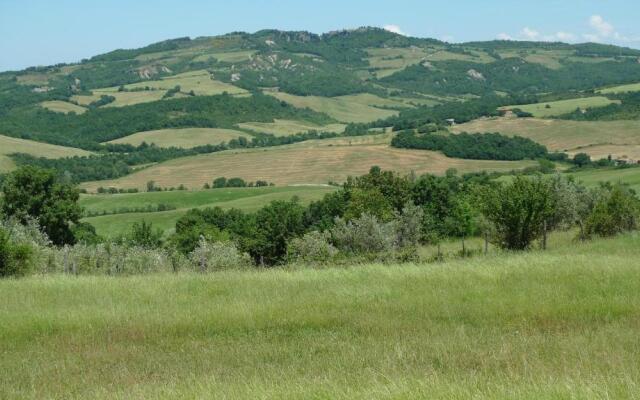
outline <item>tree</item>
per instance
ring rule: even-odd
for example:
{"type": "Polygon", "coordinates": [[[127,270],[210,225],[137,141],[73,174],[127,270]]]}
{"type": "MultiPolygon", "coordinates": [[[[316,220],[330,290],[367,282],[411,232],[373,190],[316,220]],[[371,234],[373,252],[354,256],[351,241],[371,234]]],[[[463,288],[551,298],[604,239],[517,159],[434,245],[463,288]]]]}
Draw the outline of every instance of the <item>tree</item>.
{"type": "Polygon", "coordinates": [[[486,188],[483,194],[482,211],[485,216],[495,227],[495,233],[494,242],[501,247],[510,250],[521,250],[528,249],[533,241],[541,236],[545,225],[554,215],[553,193],[550,182],[539,177],[531,178],[518,176],[508,185],[503,184],[492,188],[486,188]]]}
{"type": "Polygon", "coordinates": [[[585,166],[591,164],[591,158],[588,154],[584,153],[578,153],[574,156],[573,161],[573,163],[580,168],[585,166]]]}
{"type": "Polygon", "coordinates": [[[222,188],[226,187],[227,181],[228,180],[224,177],[219,177],[214,180],[212,186],[214,188],[222,188]]]}
{"type": "Polygon", "coordinates": [[[0,226],[0,277],[9,276],[15,276],[24,275],[28,269],[33,257],[33,248],[27,244],[21,243],[14,243],[11,239],[10,235],[0,226]]]}
{"type": "Polygon", "coordinates": [[[160,191],[159,190],[159,188],[157,188],[154,181],[149,181],[146,183],[147,191],[148,192],[160,191]]]}
{"type": "Polygon", "coordinates": [[[30,219],[36,220],[53,243],[57,245],[71,244],[75,243],[72,226],[77,223],[81,217],[82,211],[78,204],[79,196],[79,190],[68,183],[59,183],[53,171],[30,166],[25,166],[9,174],[4,183],[2,189],[4,196],[2,211],[7,217],[13,217],[25,224],[30,219]]]}
{"type": "Polygon", "coordinates": [[[282,261],[286,255],[288,242],[291,238],[300,236],[305,232],[304,215],[304,209],[295,198],[290,201],[273,201],[268,205],[259,210],[256,215],[256,243],[254,248],[252,254],[260,264],[264,263],[271,265],[282,261]]]}
{"type": "Polygon", "coordinates": [[[162,231],[158,229],[154,231],[152,223],[147,223],[144,219],[141,223],[135,222],[132,226],[131,230],[127,238],[132,244],[148,249],[152,249],[160,247],[162,243],[162,231]]]}

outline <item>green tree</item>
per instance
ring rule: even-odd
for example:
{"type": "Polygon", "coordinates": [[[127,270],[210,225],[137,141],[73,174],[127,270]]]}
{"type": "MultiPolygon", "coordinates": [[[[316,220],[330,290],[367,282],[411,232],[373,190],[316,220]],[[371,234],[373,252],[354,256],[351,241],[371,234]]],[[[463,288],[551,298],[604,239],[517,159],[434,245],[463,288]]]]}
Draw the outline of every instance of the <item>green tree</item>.
{"type": "Polygon", "coordinates": [[[162,243],[162,231],[158,229],[154,230],[152,223],[147,223],[144,219],[141,223],[135,222],[132,226],[131,230],[126,238],[133,244],[148,249],[152,249],[160,247],[162,243]]]}
{"type": "Polygon", "coordinates": [[[60,183],[52,171],[30,166],[25,166],[9,174],[4,183],[2,189],[4,200],[2,204],[2,212],[8,217],[14,217],[24,224],[30,219],[36,220],[53,243],[57,245],[71,244],[75,243],[72,226],[77,223],[81,217],[81,209],[78,204],[79,196],[79,191],[70,184],[60,183]]]}
{"type": "Polygon", "coordinates": [[[546,222],[554,216],[554,210],[553,191],[550,182],[539,177],[531,178],[516,176],[512,183],[484,189],[482,205],[482,211],[485,216],[495,227],[495,234],[494,241],[502,248],[513,250],[521,250],[528,249],[533,241],[541,236],[546,222]]]}
{"type": "Polygon", "coordinates": [[[221,177],[217,178],[213,181],[212,186],[214,188],[222,188],[226,187],[227,181],[228,180],[224,177],[221,177]]]}
{"type": "Polygon", "coordinates": [[[304,215],[305,209],[300,205],[296,198],[290,201],[274,201],[269,204],[258,211],[256,215],[256,242],[252,254],[259,263],[272,265],[281,261],[286,257],[288,241],[292,238],[300,236],[305,232],[304,215]]]}
{"type": "Polygon", "coordinates": [[[586,221],[586,235],[611,236],[627,231],[635,230],[637,227],[638,219],[640,210],[638,200],[632,192],[628,188],[621,185],[616,185],[602,195],[596,203],[586,221]]]}
{"type": "Polygon", "coordinates": [[[591,158],[588,154],[584,153],[578,153],[573,157],[573,162],[576,166],[581,167],[587,166],[587,165],[591,164],[591,158]]]}

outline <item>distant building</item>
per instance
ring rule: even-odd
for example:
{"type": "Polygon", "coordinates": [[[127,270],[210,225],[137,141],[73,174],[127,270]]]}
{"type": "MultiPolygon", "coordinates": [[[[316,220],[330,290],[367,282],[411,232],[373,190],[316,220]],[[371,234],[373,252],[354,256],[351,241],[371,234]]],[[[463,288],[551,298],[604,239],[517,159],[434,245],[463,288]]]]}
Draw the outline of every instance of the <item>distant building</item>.
{"type": "Polygon", "coordinates": [[[446,119],[447,125],[448,123],[451,127],[452,126],[456,125],[456,123],[455,119],[446,119]]]}

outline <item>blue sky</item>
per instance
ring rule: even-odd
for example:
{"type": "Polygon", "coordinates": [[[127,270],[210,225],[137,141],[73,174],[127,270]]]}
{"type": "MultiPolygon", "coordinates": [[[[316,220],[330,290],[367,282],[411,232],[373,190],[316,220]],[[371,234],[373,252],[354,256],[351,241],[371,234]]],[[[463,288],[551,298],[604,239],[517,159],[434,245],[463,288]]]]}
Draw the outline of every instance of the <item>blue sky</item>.
{"type": "Polygon", "coordinates": [[[179,0],[101,0],[0,0],[0,70],[20,69],[28,66],[72,62],[118,48],[135,48],[165,39],[187,36],[196,37],[239,31],[253,32],[261,29],[306,30],[318,33],[367,25],[385,27],[416,37],[431,37],[455,42],[501,38],[543,40],[559,40],[571,42],[596,41],[640,48],[640,2],[635,0],[525,0],[520,2],[497,0],[451,0],[447,1],[413,0],[317,0],[313,1],[297,0],[179,0]]]}

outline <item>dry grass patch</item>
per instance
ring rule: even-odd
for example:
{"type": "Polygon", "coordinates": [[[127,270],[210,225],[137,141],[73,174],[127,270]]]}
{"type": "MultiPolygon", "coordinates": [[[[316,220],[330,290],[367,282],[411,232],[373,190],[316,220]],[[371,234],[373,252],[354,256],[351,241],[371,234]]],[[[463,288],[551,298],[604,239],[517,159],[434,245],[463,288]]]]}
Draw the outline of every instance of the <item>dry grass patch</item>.
{"type": "Polygon", "coordinates": [[[602,96],[593,96],[595,97],[580,98],[550,102],[522,105],[515,105],[504,107],[502,109],[511,109],[518,108],[526,112],[532,113],[534,117],[542,118],[561,115],[573,112],[578,108],[584,110],[589,108],[602,107],[615,103],[620,103],[620,100],[611,100],[602,96]]]}
{"type": "Polygon", "coordinates": [[[84,150],[68,147],[60,146],[16,138],[0,135],[0,172],[7,172],[15,167],[14,163],[8,155],[15,153],[26,153],[37,157],[54,158],[58,158],[76,156],[84,156],[92,154],[84,150]]]}
{"type": "Polygon", "coordinates": [[[349,176],[357,176],[367,173],[371,166],[377,165],[384,169],[405,173],[409,172],[443,174],[448,168],[454,168],[461,172],[467,172],[483,170],[511,170],[536,164],[531,161],[514,162],[504,161],[484,161],[453,159],[436,152],[392,148],[385,144],[343,145],[323,145],[316,141],[317,147],[301,146],[285,146],[274,148],[224,152],[177,159],[153,166],[117,180],[86,183],[82,186],[93,192],[100,186],[126,188],[144,188],[147,181],[154,180],[158,185],[169,187],[183,184],[190,188],[200,188],[205,183],[218,176],[237,176],[249,181],[263,179],[280,185],[297,184],[325,184],[330,181],[342,182],[349,176]]]}
{"type": "Polygon", "coordinates": [[[275,119],[274,122],[269,123],[261,122],[255,122],[241,123],[237,125],[238,127],[261,133],[271,134],[277,136],[288,136],[312,130],[340,133],[344,131],[346,125],[342,124],[338,124],[318,125],[307,122],[281,119],[275,119]]]}
{"type": "Polygon", "coordinates": [[[240,137],[250,138],[251,136],[241,131],[229,129],[207,128],[185,128],[183,129],[166,129],[142,132],[114,140],[107,143],[139,145],[143,142],[150,144],[153,143],[160,147],[173,147],[190,148],[203,145],[212,144],[219,144],[240,137]]]}
{"type": "Polygon", "coordinates": [[[385,110],[338,97],[333,98],[314,96],[297,96],[285,93],[265,91],[265,93],[299,108],[309,108],[315,111],[324,113],[341,122],[347,123],[351,122],[362,123],[375,121],[397,115],[398,111],[389,110],[385,110]]]}
{"type": "Polygon", "coordinates": [[[73,112],[77,114],[81,114],[87,111],[86,108],[64,101],[59,101],[46,101],[39,104],[44,108],[54,112],[65,113],[69,113],[73,112]]]}
{"type": "Polygon", "coordinates": [[[457,133],[462,132],[498,132],[509,135],[516,135],[529,138],[548,147],[551,151],[570,151],[584,148],[585,152],[594,151],[595,155],[599,149],[587,147],[598,145],[618,145],[623,146],[640,145],[640,121],[591,121],[587,122],[563,120],[548,120],[532,118],[491,118],[477,120],[456,126],[452,130],[457,133]]]}

